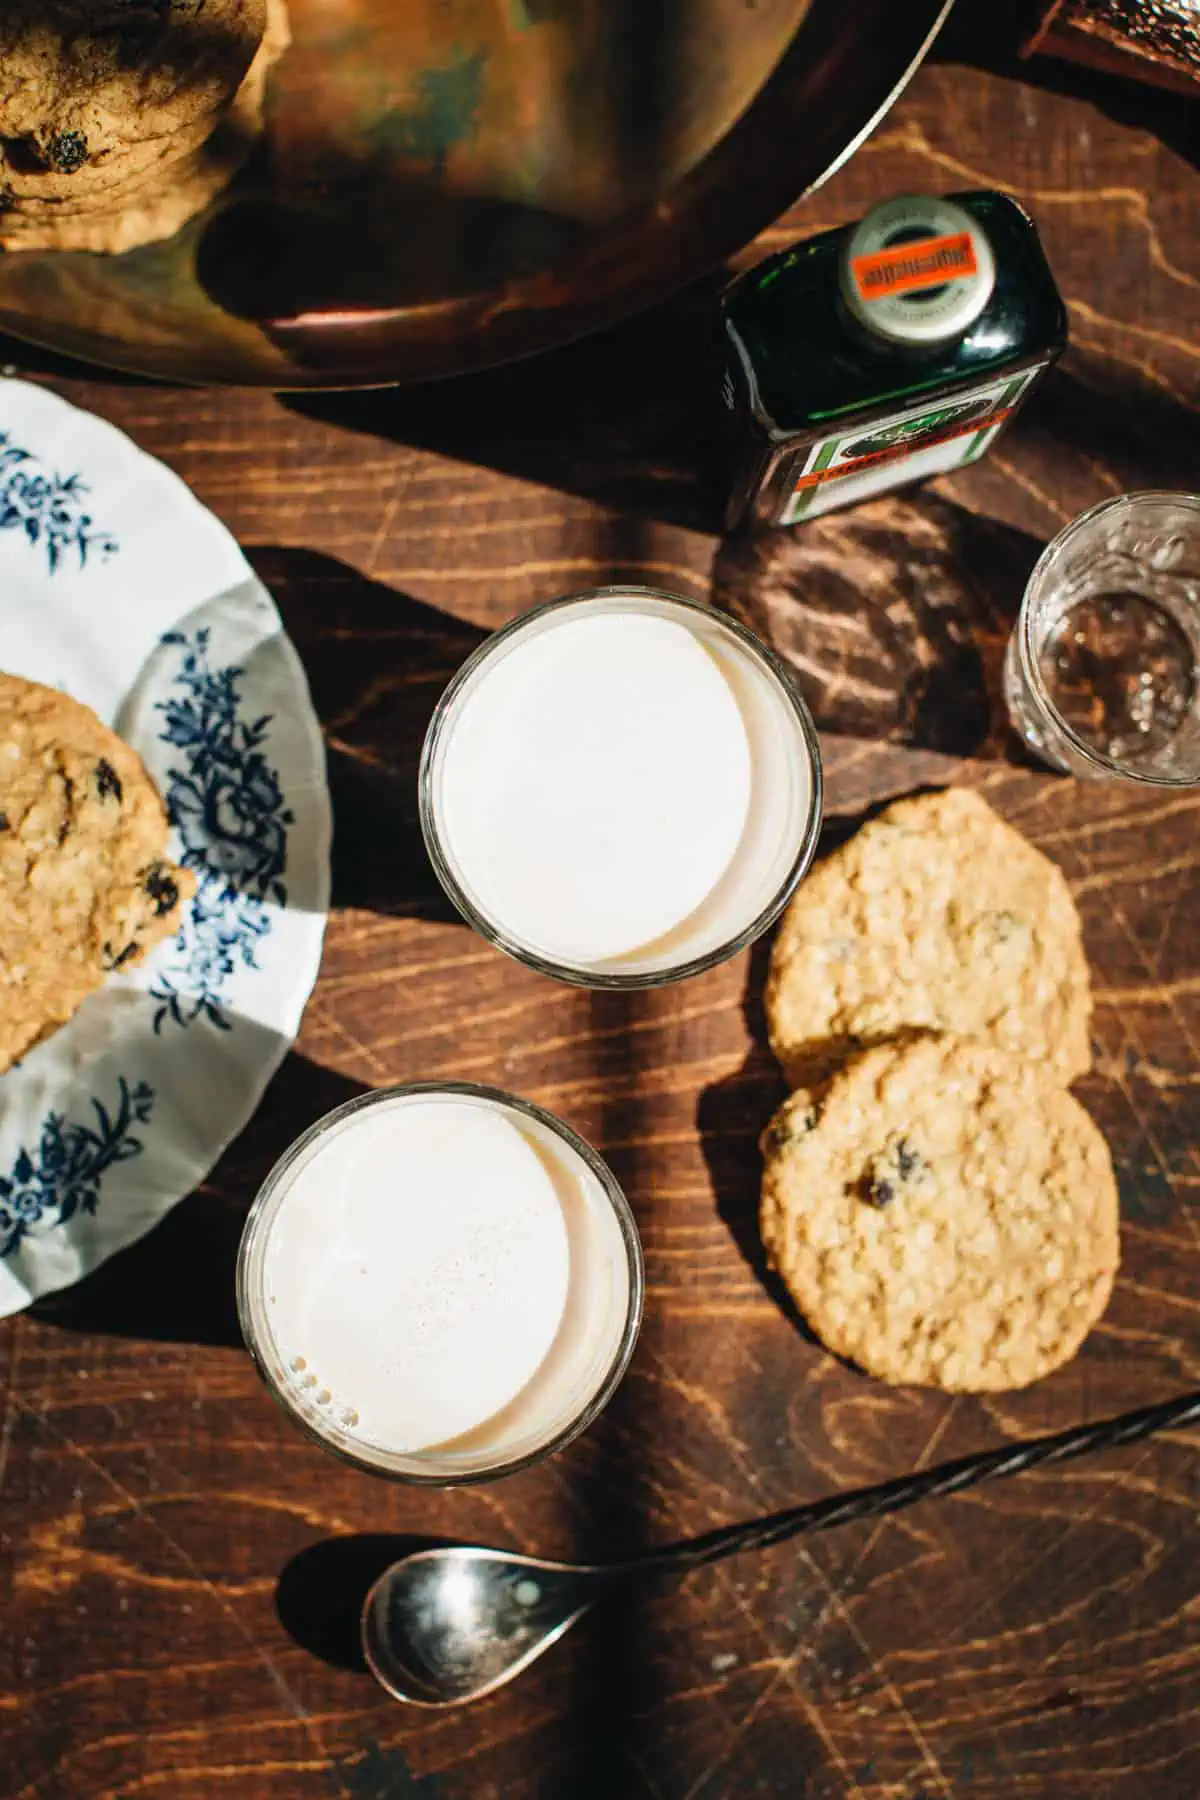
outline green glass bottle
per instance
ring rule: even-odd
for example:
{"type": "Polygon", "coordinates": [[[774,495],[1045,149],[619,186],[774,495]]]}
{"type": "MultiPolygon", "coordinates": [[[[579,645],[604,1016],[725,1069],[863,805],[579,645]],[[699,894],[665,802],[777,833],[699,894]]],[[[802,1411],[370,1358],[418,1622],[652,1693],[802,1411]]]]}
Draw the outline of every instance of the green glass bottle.
{"type": "Polygon", "coordinates": [[[772,256],[733,282],[722,300],[725,371],[722,394],[734,425],[736,470],[726,522],[788,525],[972,461],[982,455],[1066,344],[1066,311],[1032,221],[1013,199],[994,191],[974,191],[945,197],[902,196],[879,205],[857,225],[829,231],[772,256]]]}

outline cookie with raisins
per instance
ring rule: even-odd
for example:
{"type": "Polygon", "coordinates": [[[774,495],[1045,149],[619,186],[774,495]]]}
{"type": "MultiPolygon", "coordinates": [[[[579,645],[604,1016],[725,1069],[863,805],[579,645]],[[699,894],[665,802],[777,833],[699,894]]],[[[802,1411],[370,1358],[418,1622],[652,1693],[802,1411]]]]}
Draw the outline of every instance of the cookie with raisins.
{"type": "Polygon", "coordinates": [[[9,675],[0,675],[0,1072],[67,1020],[112,970],[134,967],[153,945],[178,930],[182,907],[195,889],[195,877],[166,859],[167,819],[163,803],[139,757],[83,705],[61,692],[9,675]]]}
{"type": "Polygon", "coordinates": [[[899,800],[812,870],[786,912],[774,945],[765,1001],[771,1043],[793,1086],[821,1077],[844,1053],[930,1031],[974,1036],[1039,1065],[1065,1084],[1090,1067],[1091,991],[1080,921],[1066,881],[1059,868],[1002,820],[979,794],[965,788],[899,800]]]}
{"type": "Polygon", "coordinates": [[[851,1061],[820,1091],[793,1094],[765,1132],[760,1226],[768,1256],[812,1329],[828,1348],[888,1382],[966,1391],[1019,1389],[1072,1358],[1107,1305],[1119,1259],[1117,1187],[1106,1142],[1084,1109],[1045,1072],[976,1041],[931,1035],[904,1045],[873,1048],[851,1061]]]}

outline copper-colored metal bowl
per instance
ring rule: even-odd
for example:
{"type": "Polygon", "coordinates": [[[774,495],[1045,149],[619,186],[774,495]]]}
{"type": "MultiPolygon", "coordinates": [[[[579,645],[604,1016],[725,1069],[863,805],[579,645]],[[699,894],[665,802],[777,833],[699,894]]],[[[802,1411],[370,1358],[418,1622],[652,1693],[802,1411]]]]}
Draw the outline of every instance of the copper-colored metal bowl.
{"type": "Polygon", "coordinates": [[[293,44],[270,75],[265,136],[246,170],[214,206],[168,241],[119,255],[31,252],[0,254],[0,328],[48,347],[150,376],[187,381],[299,388],[369,385],[451,374],[539,351],[631,313],[709,269],[844,159],[896,97],[923,54],[952,0],[289,0],[293,44]]]}

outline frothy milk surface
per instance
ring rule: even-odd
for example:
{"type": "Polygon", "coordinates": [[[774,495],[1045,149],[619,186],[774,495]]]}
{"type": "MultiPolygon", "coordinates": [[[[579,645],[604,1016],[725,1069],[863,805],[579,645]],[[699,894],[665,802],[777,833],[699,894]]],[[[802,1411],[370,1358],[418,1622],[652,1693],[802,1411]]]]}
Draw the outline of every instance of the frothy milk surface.
{"type": "Polygon", "coordinates": [[[289,1384],[348,1438],[396,1452],[419,1451],[461,1437],[506,1407],[539,1370],[559,1330],[567,1297],[570,1261],[567,1230],[555,1185],[540,1154],[508,1115],[466,1100],[410,1097],[352,1113],[320,1141],[290,1179],[269,1229],[262,1266],[268,1321],[289,1384]]]}
{"type": "Polygon", "coordinates": [[[703,905],[731,864],[746,829],[752,786],[751,746],[737,697],[718,661],[694,632],[672,618],[598,609],[573,610],[518,638],[481,671],[449,733],[441,771],[440,824],[447,850],[478,910],[518,941],[553,959],[594,964],[631,953],[665,936],[703,905]]]}

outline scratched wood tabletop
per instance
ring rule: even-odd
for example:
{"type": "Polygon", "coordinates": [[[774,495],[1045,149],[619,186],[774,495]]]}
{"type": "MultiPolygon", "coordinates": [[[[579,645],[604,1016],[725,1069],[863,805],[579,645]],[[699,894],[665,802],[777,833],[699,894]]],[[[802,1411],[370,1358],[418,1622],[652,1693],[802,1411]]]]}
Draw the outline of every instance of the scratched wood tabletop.
{"type": "Polygon", "coordinates": [[[237,535],[284,608],[326,729],[336,817],[334,904],[322,973],[297,1045],[253,1121],[207,1182],[150,1237],[76,1290],[1,1324],[0,1549],[7,1584],[0,1663],[0,1791],[25,1800],[756,1800],[1192,1800],[1200,1790],[1200,1615],[1196,1524],[1200,1441],[1185,1434],[736,1562],[593,1617],[508,1692],[456,1715],[412,1714],[386,1701],[361,1669],[352,1625],[364,1586],[407,1534],[442,1534],[587,1557],[634,1548],[980,1447],[1154,1401],[1199,1384],[1200,800],[1121,786],[1081,786],[1020,765],[998,725],[996,662],[1027,571],[1043,541],[1082,507],[1129,487],[1200,487],[1200,177],[1188,156],[1194,109],[1059,69],[978,68],[960,32],[851,163],[761,240],[773,248],[904,188],[1005,187],[1035,213],[1070,308],[1072,350],[995,454],[977,468],[796,534],[720,542],[695,427],[707,292],[539,363],[429,391],[300,399],[164,389],[61,369],[14,344],[3,355],[119,425],[176,469],[237,535]],[[800,1333],[765,1276],[755,1242],[756,1136],[781,1091],[762,1039],[762,948],[688,984],[630,998],[569,991],[506,962],[451,916],[419,847],[413,783],[421,732],[442,683],[483,633],[543,597],[612,580],[643,580],[729,605],[796,659],[823,734],[831,840],[881,797],[949,779],[970,782],[1064,866],[1081,906],[1096,983],[1095,1070],[1079,1090],[1113,1145],[1123,1200],[1123,1266],[1109,1313],[1074,1364],[1028,1392],[984,1400],[888,1390],[839,1365],[800,1333]],[[283,1146],[322,1111],[367,1087],[419,1077],[464,1077],[506,1086],[562,1113],[608,1157],[636,1209],[648,1260],[647,1322],[628,1378],[605,1416],[561,1457],[491,1488],[440,1494],[393,1487],[341,1467],[294,1431],[261,1390],[236,1336],[231,1273],[240,1224],[260,1178],[283,1146]]]}

